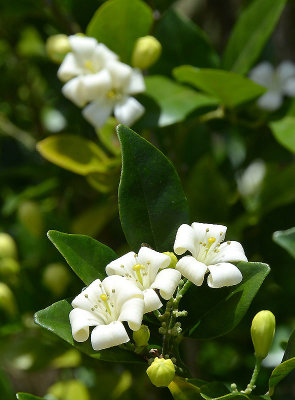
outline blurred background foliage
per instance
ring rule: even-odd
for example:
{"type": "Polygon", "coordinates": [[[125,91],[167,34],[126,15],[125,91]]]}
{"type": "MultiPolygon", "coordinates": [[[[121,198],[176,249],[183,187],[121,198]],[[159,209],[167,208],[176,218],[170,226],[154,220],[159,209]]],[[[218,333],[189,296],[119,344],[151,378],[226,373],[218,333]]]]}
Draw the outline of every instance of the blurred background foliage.
{"type": "MultiPolygon", "coordinates": [[[[91,235],[121,253],[127,249],[119,221],[117,207],[117,188],[120,170],[120,152],[114,132],[115,121],[111,119],[98,133],[83,119],[75,106],[63,97],[60,83],[56,76],[57,66],[48,59],[45,46],[48,36],[60,33],[70,34],[84,32],[95,11],[103,1],[93,0],[37,0],[4,1],[0,4],[0,177],[1,181],[0,202],[0,318],[0,394],[3,399],[14,399],[17,391],[32,393],[52,400],[142,399],[171,398],[167,389],[155,390],[145,375],[145,367],[109,364],[88,358],[33,324],[33,313],[59,299],[72,296],[81,290],[81,283],[67,267],[61,257],[45,236],[49,229],[91,235]],[[58,141],[63,141],[65,133],[82,148],[79,141],[83,140],[83,151],[98,153],[94,170],[82,171],[65,157],[54,164],[41,157],[58,141]],[[1,246],[8,241],[11,250],[6,255],[1,246]],[[13,243],[4,233],[11,235],[13,243]]],[[[256,311],[268,308],[276,315],[278,326],[276,340],[265,365],[270,368],[280,362],[285,344],[295,324],[295,261],[289,254],[272,241],[273,232],[295,227],[295,171],[294,152],[278,143],[272,132],[275,121],[293,117],[295,102],[287,98],[282,108],[271,115],[259,111],[254,103],[228,111],[223,118],[211,118],[209,112],[217,108],[212,102],[194,110],[191,89],[187,88],[188,107],[179,118],[179,102],[168,104],[166,93],[178,92],[176,87],[170,88],[173,68],[185,64],[201,67],[218,67],[234,24],[251,1],[229,0],[225,3],[218,0],[145,1],[154,9],[155,22],[151,32],[160,40],[164,50],[160,59],[151,69],[147,82],[147,92],[141,100],[150,111],[133,128],[154,144],[172,160],[181,178],[190,205],[191,221],[221,223],[229,226],[228,237],[242,242],[249,260],[269,263],[272,270],[242,323],[230,333],[219,339],[204,341],[185,340],[183,346],[184,358],[195,376],[204,379],[234,381],[246,386],[249,379],[247,375],[254,362],[249,332],[250,322],[256,311]],[[158,86],[155,74],[165,75],[167,79],[163,97],[155,94],[158,86]],[[159,119],[160,108],[169,108],[169,121],[159,119]],[[180,19],[175,10],[192,20],[180,19]]],[[[268,60],[275,65],[286,59],[295,61],[294,43],[295,35],[295,1],[289,1],[257,61],[268,60]]],[[[290,375],[279,387],[275,398],[289,400],[295,392],[294,376],[290,375]]],[[[258,387],[265,388],[269,373],[266,367],[259,378],[258,387]]],[[[60,145],[68,148],[66,141],[60,145]]]]}

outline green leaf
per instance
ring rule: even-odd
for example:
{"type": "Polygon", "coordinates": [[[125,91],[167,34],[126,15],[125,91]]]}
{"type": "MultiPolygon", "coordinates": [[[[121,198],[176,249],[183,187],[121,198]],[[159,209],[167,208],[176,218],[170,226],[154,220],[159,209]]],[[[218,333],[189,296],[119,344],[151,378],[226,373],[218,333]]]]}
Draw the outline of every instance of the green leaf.
{"type": "Polygon", "coordinates": [[[192,22],[183,15],[172,9],[170,9],[164,14],[162,19],[158,23],[155,30],[155,35],[162,45],[162,55],[152,71],[161,74],[170,74],[170,73],[174,67],[185,64],[189,64],[201,67],[216,67],[219,63],[219,59],[217,54],[211,46],[208,39],[205,34],[196,24],[192,22]]]}
{"type": "Polygon", "coordinates": [[[295,329],[294,329],[288,341],[286,349],[284,354],[283,361],[285,361],[287,360],[295,357],[295,329]]]}
{"type": "Polygon", "coordinates": [[[279,245],[285,249],[291,256],[295,258],[295,227],[292,228],[284,231],[280,231],[274,232],[273,236],[273,240],[279,245]]]}
{"type": "Polygon", "coordinates": [[[73,309],[69,300],[62,300],[42,310],[38,311],[35,315],[35,322],[42,327],[52,332],[82,352],[94,358],[106,361],[119,362],[141,362],[141,359],[133,353],[123,349],[116,347],[99,351],[94,351],[91,346],[89,338],[85,343],[79,343],[75,341],[72,336],[70,323],[69,320],[69,313],[73,309]]]}
{"type": "Polygon", "coordinates": [[[100,148],[93,142],[85,139],[76,135],[61,135],[52,135],[41,141],[37,145],[37,149],[45,159],[61,167],[81,175],[87,175],[96,172],[103,172],[107,171],[107,166],[108,158],[100,148]]]}
{"type": "Polygon", "coordinates": [[[89,24],[86,31],[88,36],[95,37],[98,41],[103,43],[113,51],[118,54],[123,62],[130,63],[132,53],[135,42],[137,38],[147,35],[151,28],[153,21],[152,11],[149,6],[140,0],[109,0],[100,7],[94,15],[89,24]]]}
{"type": "Polygon", "coordinates": [[[146,88],[145,94],[151,97],[160,107],[160,112],[157,123],[159,127],[167,126],[182,121],[194,110],[218,105],[218,100],[197,92],[196,91],[179,84],[163,76],[152,75],[145,78],[146,88]]]}
{"type": "Polygon", "coordinates": [[[271,376],[269,380],[269,392],[270,396],[272,396],[274,392],[275,386],[283,379],[293,370],[295,369],[295,357],[292,358],[287,360],[278,365],[272,372],[271,376]]]}
{"type": "Polygon", "coordinates": [[[235,26],[227,45],[224,56],[223,65],[225,69],[231,70],[243,74],[247,73],[254,63],[265,45],[275,26],[283,10],[287,0],[278,0],[274,1],[266,0],[255,0],[242,13],[235,26]]]}
{"type": "Polygon", "coordinates": [[[295,153],[295,117],[293,116],[287,116],[280,120],[274,121],[270,123],[270,127],[275,137],[280,144],[292,152],[295,153]]]}
{"type": "Polygon", "coordinates": [[[176,376],[173,381],[172,381],[168,387],[172,395],[174,400],[201,400],[200,392],[200,388],[196,386],[182,378],[176,376]]]}
{"type": "Polygon", "coordinates": [[[197,291],[191,288],[186,297],[189,299],[189,303],[185,303],[185,298],[183,307],[190,312],[194,311],[194,320],[199,320],[189,331],[190,336],[200,339],[206,339],[218,337],[227,333],[236,327],[246,313],[252,301],[270,270],[269,266],[263,263],[247,262],[241,262],[237,264],[243,276],[242,282],[238,285],[230,288],[218,289],[218,293],[214,293],[215,289],[211,289],[205,286],[197,287],[197,291]],[[199,303],[198,299],[202,299],[203,307],[199,303]]]}
{"type": "Polygon", "coordinates": [[[199,69],[188,65],[184,65],[174,69],[173,74],[176,78],[178,80],[183,83],[187,83],[217,98],[222,102],[224,106],[231,108],[238,106],[243,103],[248,102],[257,98],[265,92],[265,88],[258,85],[249,79],[236,73],[221,70],[205,69],[199,69]]]}
{"type": "Polygon", "coordinates": [[[167,251],[172,249],[177,229],[183,223],[188,223],[188,206],[179,178],[171,162],[156,148],[127,127],[120,125],[117,130],[122,149],[122,173],[119,188],[119,208],[122,227],[129,245],[134,251],[138,250],[143,242],[148,244],[159,251],[167,251]]]}
{"type": "Polygon", "coordinates": [[[26,393],[17,393],[16,398],[19,400],[43,400],[44,398],[39,397],[26,393]]]}
{"type": "Polygon", "coordinates": [[[52,230],[48,232],[48,236],[51,241],[63,256],[67,262],[80,279],[87,285],[88,285],[96,279],[104,279],[106,275],[105,270],[106,265],[118,257],[114,251],[105,245],[97,241],[90,237],[84,235],[68,234],[52,230]]]}

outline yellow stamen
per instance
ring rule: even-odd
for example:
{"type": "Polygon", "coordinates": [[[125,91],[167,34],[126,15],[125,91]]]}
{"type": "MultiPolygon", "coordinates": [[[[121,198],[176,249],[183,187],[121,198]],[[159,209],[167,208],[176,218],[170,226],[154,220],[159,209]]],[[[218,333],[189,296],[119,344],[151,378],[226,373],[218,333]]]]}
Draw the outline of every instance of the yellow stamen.
{"type": "Polygon", "coordinates": [[[108,313],[111,315],[111,311],[109,305],[107,301],[108,300],[108,296],[105,294],[101,294],[100,296],[101,300],[105,303],[105,307],[106,307],[108,313]]]}
{"type": "Polygon", "coordinates": [[[107,97],[111,99],[115,97],[117,96],[115,95],[117,95],[115,90],[111,90],[107,93],[107,97]]]}
{"type": "Polygon", "coordinates": [[[85,68],[86,68],[92,72],[95,73],[95,71],[93,63],[91,60],[87,60],[87,62],[86,60],[84,64],[85,68]]]}
{"type": "Polygon", "coordinates": [[[133,269],[136,273],[138,280],[139,281],[141,285],[143,285],[143,281],[140,270],[146,268],[140,264],[137,264],[132,267],[133,269]]]}
{"type": "Polygon", "coordinates": [[[216,240],[216,238],[214,237],[210,237],[208,238],[208,242],[211,246],[216,240]]]}

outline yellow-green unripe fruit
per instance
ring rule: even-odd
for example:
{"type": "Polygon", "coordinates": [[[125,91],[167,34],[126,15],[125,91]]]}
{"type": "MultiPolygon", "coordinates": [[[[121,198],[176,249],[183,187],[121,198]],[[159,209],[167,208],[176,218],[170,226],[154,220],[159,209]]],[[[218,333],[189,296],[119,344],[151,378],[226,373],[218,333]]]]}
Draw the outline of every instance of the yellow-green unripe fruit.
{"type": "Polygon", "coordinates": [[[136,68],[142,69],[147,69],[157,61],[162,51],[162,47],[159,41],[154,37],[150,35],[139,38],[136,42],[133,50],[132,59],[132,66],[136,68]]]}
{"type": "Polygon", "coordinates": [[[44,227],[43,224],[43,217],[40,209],[39,204],[33,201],[24,201],[19,207],[18,212],[18,216],[20,221],[31,234],[36,237],[40,237],[42,235],[44,227]]]}
{"type": "Polygon", "coordinates": [[[14,240],[9,234],[2,232],[0,234],[0,259],[5,258],[16,258],[17,256],[17,248],[14,240]]]}
{"type": "Polygon", "coordinates": [[[56,296],[60,296],[64,293],[66,289],[69,284],[71,277],[69,273],[68,269],[64,264],[58,263],[53,263],[48,265],[47,265],[43,273],[43,282],[46,287],[56,296]]]}
{"type": "Polygon", "coordinates": [[[71,48],[69,40],[67,35],[61,34],[51,35],[47,40],[46,45],[46,51],[48,55],[48,56],[53,62],[57,63],[61,63],[63,60],[66,54],[71,51],[71,48]]]}
{"type": "Polygon", "coordinates": [[[146,371],[149,378],[153,384],[157,387],[166,387],[171,383],[174,378],[175,374],[175,368],[173,362],[169,359],[160,358],[156,357],[152,364],[148,367],[147,371],[146,371]]]}
{"type": "Polygon", "coordinates": [[[18,262],[18,261],[13,258],[2,258],[4,259],[0,259],[0,276],[3,277],[9,277],[18,274],[20,270],[20,266],[18,262]]]}
{"type": "Polygon", "coordinates": [[[168,255],[170,257],[171,261],[168,267],[171,268],[175,268],[178,261],[177,257],[176,256],[173,252],[165,252],[162,254],[168,255]]]}
{"type": "Polygon", "coordinates": [[[150,333],[149,328],[145,325],[141,325],[140,329],[138,331],[134,331],[133,334],[133,339],[135,343],[135,345],[139,347],[147,345],[150,337],[150,333]]]}
{"type": "Polygon", "coordinates": [[[264,359],[268,354],[274,338],[275,330],[276,323],[274,314],[267,310],[263,310],[256,314],[252,321],[251,330],[251,335],[256,357],[260,359],[264,359]]]}
{"type": "Polygon", "coordinates": [[[16,309],[17,309],[14,295],[10,288],[4,283],[0,281],[0,309],[2,309],[6,314],[13,315],[16,313],[16,309]]]}

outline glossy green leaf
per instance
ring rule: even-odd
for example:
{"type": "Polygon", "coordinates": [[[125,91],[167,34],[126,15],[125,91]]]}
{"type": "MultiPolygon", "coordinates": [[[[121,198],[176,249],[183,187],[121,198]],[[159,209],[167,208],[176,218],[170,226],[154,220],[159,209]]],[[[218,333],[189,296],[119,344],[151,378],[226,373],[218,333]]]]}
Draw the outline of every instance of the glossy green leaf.
{"type": "Polygon", "coordinates": [[[69,313],[73,309],[69,300],[62,300],[38,312],[35,315],[35,322],[42,327],[54,333],[68,343],[72,345],[80,351],[94,358],[106,361],[121,362],[139,362],[142,360],[133,353],[123,349],[116,347],[99,351],[93,351],[89,338],[86,342],[81,343],[75,342],[72,336],[69,318],[69,313]]]}
{"type": "Polygon", "coordinates": [[[283,379],[293,370],[295,369],[295,357],[292,358],[287,360],[278,365],[272,372],[271,376],[269,380],[269,392],[270,396],[272,396],[274,392],[275,386],[283,379]]]}
{"type": "Polygon", "coordinates": [[[52,135],[41,141],[37,144],[37,148],[41,155],[49,161],[61,167],[81,175],[86,175],[90,173],[107,171],[107,166],[108,158],[100,148],[93,142],[76,135],[61,135],[52,135]]]}
{"type": "Polygon", "coordinates": [[[265,88],[258,85],[249,79],[236,73],[221,70],[205,69],[199,69],[188,65],[184,65],[174,69],[173,73],[177,80],[183,83],[191,84],[193,86],[217,98],[222,102],[224,106],[231,108],[238,106],[243,103],[248,102],[257,98],[265,92],[265,88]]]}
{"type": "Polygon", "coordinates": [[[142,243],[147,243],[159,251],[167,251],[172,249],[177,229],[183,223],[188,223],[188,211],[187,202],[178,176],[171,162],[156,148],[127,127],[120,125],[117,129],[122,148],[122,172],[119,190],[119,208],[122,227],[130,247],[135,251],[139,249],[142,243]]]}
{"type": "Polygon", "coordinates": [[[202,398],[200,395],[200,391],[199,387],[196,386],[191,383],[180,377],[176,376],[173,381],[172,381],[168,387],[172,396],[174,400],[201,400],[202,398]]]}
{"type": "Polygon", "coordinates": [[[26,393],[17,393],[16,398],[19,400],[43,400],[43,398],[39,397],[26,393]]]}
{"type": "Polygon", "coordinates": [[[252,301],[270,270],[269,266],[263,263],[245,262],[241,262],[237,264],[243,276],[242,282],[238,285],[230,288],[218,289],[218,293],[214,293],[215,289],[209,288],[204,285],[198,288],[187,295],[189,302],[184,303],[184,308],[190,312],[194,312],[194,320],[199,320],[189,331],[190,336],[200,339],[205,339],[217,337],[227,333],[236,327],[246,313],[252,301]],[[206,308],[200,304],[199,308],[199,301],[206,305],[206,308]]]}
{"type": "Polygon", "coordinates": [[[216,67],[219,63],[219,59],[217,54],[211,46],[208,39],[203,31],[193,22],[173,9],[171,9],[166,12],[158,23],[155,30],[155,35],[162,45],[162,54],[159,60],[153,69],[154,72],[161,74],[170,74],[173,68],[180,65],[188,64],[200,67],[216,67]]]}
{"type": "Polygon", "coordinates": [[[275,121],[270,124],[270,127],[275,137],[279,143],[292,152],[295,153],[295,117],[293,116],[287,116],[283,118],[283,119],[275,121]]]}
{"type": "Polygon", "coordinates": [[[224,56],[223,65],[225,69],[227,69],[244,74],[248,72],[258,57],[274,29],[287,1],[285,0],[278,0],[274,1],[264,0],[254,0],[242,13],[235,26],[227,45],[224,56]]]}
{"type": "Polygon", "coordinates": [[[273,234],[273,239],[275,242],[286,250],[287,250],[290,255],[295,258],[295,227],[292,228],[284,231],[278,231],[273,234]]]}
{"type": "Polygon", "coordinates": [[[294,329],[288,341],[286,349],[284,354],[283,361],[287,361],[287,360],[295,357],[295,329],[294,329]]]}
{"type": "Polygon", "coordinates": [[[109,0],[102,5],[93,16],[87,28],[87,35],[94,37],[100,42],[104,43],[108,47],[120,56],[120,58],[123,62],[130,63],[130,61],[134,45],[137,38],[147,35],[149,32],[153,22],[152,11],[149,6],[140,0],[109,0]]]}
{"type": "Polygon", "coordinates": [[[194,90],[179,84],[163,76],[153,75],[145,78],[146,88],[145,94],[149,96],[159,105],[160,109],[157,124],[162,127],[167,126],[182,121],[194,110],[218,105],[218,100],[212,97],[199,93],[194,90]]]}
{"type": "Polygon", "coordinates": [[[112,249],[90,237],[84,235],[68,234],[52,230],[48,232],[48,236],[51,241],[63,256],[67,262],[80,279],[87,285],[88,285],[97,278],[104,279],[106,275],[105,270],[106,265],[118,257],[112,249]]]}

